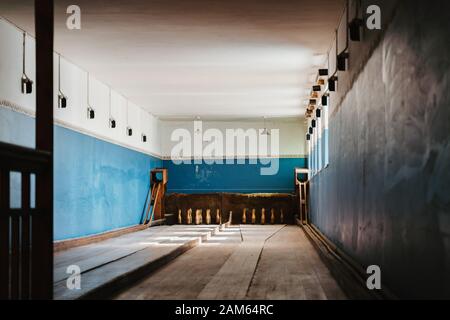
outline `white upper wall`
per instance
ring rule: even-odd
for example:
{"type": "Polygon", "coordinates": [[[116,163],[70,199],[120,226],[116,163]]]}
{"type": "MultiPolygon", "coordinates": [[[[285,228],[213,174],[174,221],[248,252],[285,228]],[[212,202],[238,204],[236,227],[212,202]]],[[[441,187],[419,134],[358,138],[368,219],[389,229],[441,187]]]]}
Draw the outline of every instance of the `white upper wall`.
{"type": "MultiPolygon", "coordinates": [[[[267,129],[279,129],[279,152],[281,157],[303,157],[307,154],[307,150],[305,138],[306,130],[306,122],[296,119],[267,119],[266,123],[267,129]]],[[[172,148],[180,142],[175,141],[171,141],[172,132],[177,129],[185,129],[189,131],[192,137],[194,137],[194,121],[161,120],[162,153],[165,158],[170,157],[172,148]]],[[[226,133],[226,129],[264,129],[264,124],[263,120],[253,121],[202,121],[203,134],[208,129],[214,128],[220,130],[225,140],[226,133]]],[[[235,155],[226,153],[226,147],[224,147],[224,157],[233,156],[235,155]]],[[[249,150],[246,150],[246,156],[255,156],[249,152],[249,150]]],[[[194,149],[192,141],[192,149],[191,157],[194,149]]],[[[203,147],[210,143],[204,142],[203,147]]]]}
{"type": "MultiPolygon", "coordinates": [[[[54,54],[54,115],[55,123],[90,135],[146,153],[161,156],[161,140],[159,136],[159,120],[143,109],[129,101],[127,114],[127,100],[118,92],[111,90],[111,101],[109,87],[99,81],[91,74],[89,78],[89,103],[95,111],[95,119],[87,119],[87,72],[61,57],[61,91],[68,97],[68,104],[66,109],[58,109],[58,55],[54,54]],[[117,127],[113,129],[109,127],[109,121],[110,113],[117,123],[117,127]],[[126,135],[127,120],[129,125],[133,130],[133,135],[130,137],[126,135]],[[141,142],[141,133],[147,134],[147,143],[141,142]]],[[[18,111],[34,115],[36,106],[35,85],[35,42],[32,37],[26,36],[26,74],[34,82],[32,94],[22,94],[21,89],[22,65],[22,51],[23,35],[21,31],[0,18],[0,105],[10,106],[18,111]]]]}
{"type": "MultiPolygon", "coordinates": [[[[172,147],[177,143],[171,141],[171,134],[174,129],[185,128],[193,133],[193,121],[160,120],[138,106],[129,101],[127,110],[127,99],[118,92],[111,89],[105,84],[97,80],[92,73],[89,77],[89,103],[95,110],[95,119],[87,119],[87,72],[64,58],[61,58],[61,90],[68,98],[68,105],[66,109],[58,109],[58,55],[54,54],[54,113],[55,123],[104,140],[121,145],[146,153],[158,156],[170,157],[172,147]],[[117,127],[113,129],[109,128],[109,120],[110,114],[117,122],[117,127]],[[127,125],[133,128],[133,136],[129,137],[125,134],[127,125]],[[141,133],[147,134],[147,144],[141,141],[141,133]]],[[[35,86],[32,94],[26,95],[21,93],[22,59],[22,32],[4,20],[0,19],[0,104],[10,106],[18,111],[33,115],[35,111],[35,86]]],[[[268,119],[266,127],[280,130],[280,155],[285,157],[304,156],[307,152],[305,141],[306,126],[303,119],[294,118],[292,119],[268,119]]],[[[251,121],[203,121],[203,129],[217,128],[225,135],[225,129],[262,129],[264,125],[262,119],[251,121]]],[[[35,40],[27,35],[26,47],[26,73],[35,82],[35,40]]]]}

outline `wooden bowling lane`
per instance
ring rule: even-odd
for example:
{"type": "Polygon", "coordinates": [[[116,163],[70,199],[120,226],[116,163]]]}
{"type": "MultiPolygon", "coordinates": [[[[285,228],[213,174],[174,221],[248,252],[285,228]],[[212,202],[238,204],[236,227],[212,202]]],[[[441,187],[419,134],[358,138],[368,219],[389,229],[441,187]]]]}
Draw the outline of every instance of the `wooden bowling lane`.
{"type": "Polygon", "coordinates": [[[119,299],[345,299],[345,296],[300,228],[295,226],[273,225],[242,225],[230,227],[219,233],[203,244],[190,250],[162,268],[133,286],[125,289],[114,298],[119,299]]]}

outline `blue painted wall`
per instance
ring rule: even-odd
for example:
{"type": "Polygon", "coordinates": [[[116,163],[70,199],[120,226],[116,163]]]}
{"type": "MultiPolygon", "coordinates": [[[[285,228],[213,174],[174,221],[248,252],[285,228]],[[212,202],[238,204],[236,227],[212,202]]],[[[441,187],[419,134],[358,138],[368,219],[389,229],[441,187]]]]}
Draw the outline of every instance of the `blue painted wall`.
{"type": "Polygon", "coordinates": [[[121,227],[138,224],[140,221],[149,187],[149,169],[156,167],[161,167],[162,163],[159,159],[61,127],[55,126],[55,147],[54,166],[55,186],[54,209],[55,239],[61,239],[82,236],[101,232],[121,227]]]}
{"type": "MultiPolygon", "coordinates": [[[[149,169],[156,167],[161,167],[163,163],[160,159],[55,125],[54,130],[54,239],[59,240],[89,235],[136,224],[140,222],[149,185],[149,169]]],[[[35,142],[35,120],[29,116],[6,109],[0,107],[0,140],[34,148],[35,142]]],[[[19,177],[12,177],[12,204],[17,203],[20,188],[19,177]]]]}
{"type": "Polygon", "coordinates": [[[168,169],[169,175],[168,192],[187,193],[235,192],[246,193],[290,193],[295,191],[294,178],[294,167],[306,168],[307,162],[306,158],[281,158],[279,161],[279,170],[277,174],[265,176],[260,174],[261,167],[266,167],[269,165],[253,164],[249,164],[249,160],[245,160],[245,164],[215,164],[211,165],[205,164],[199,164],[197,169],[195,164],[184,164],[176,165],[170,160],[163,160],[164,167],[168,169]]]}

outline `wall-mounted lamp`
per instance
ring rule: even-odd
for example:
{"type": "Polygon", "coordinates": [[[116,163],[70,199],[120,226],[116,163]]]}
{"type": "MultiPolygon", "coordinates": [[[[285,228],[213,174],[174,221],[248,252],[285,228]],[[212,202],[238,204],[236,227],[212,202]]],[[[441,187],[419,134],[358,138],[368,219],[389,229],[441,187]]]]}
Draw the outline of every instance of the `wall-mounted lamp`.
{"type": "Polygon", "coordinates": [[[311,126],[312,128],[316,128],[316,124],[317,126],[316,121],[314,118],[311,122],[311,126]]]}
{"type": "Polygon", "coordinates": [[[132,128],[131,127],[127,127],[126,130],[126,132],[128,136],[132,136],[133,132],[132,128]]]}
{"type": "Polygon", "coordinates": [[[328,104],[328,99],[327,95],[323,95],[321,99],[321,102],[322,106],[327,106],[328,104]]]}
{"type": "Polygon", "coordinates": [[[59,92],[58,95],[58,108],[63,109],[67,107],[67,97],[61,92],[59,92]]]}
{"type": "Polygon", "coordinates": [[[319,85],[315,85],[312,87],[314,92],[320,92],[321,90],[321,86],[319,85]]]}
{"type": "Polygon", "coordinates": [[[310,99],[309,102],[310,105],[316,105],[317,104],[317,100],[313,99],[310,99]]]}
{"type": "Polygon", "coordinates": [[[308,134],[306,134],[306,140],[309,141],[311,140],[311,136],[308,132],[308,134]]]}
{"type": "Polygon", "coordinates": [[[90,88],[89,79],[90,81],[89,73],[87,73],[87,115],[88,119],[94,119],[95,117],[95,110],[91,107],[90,102],[90,88]]]}
{"type": "Polygon", "coordinates": [[[354,18],[349,24],[349,32],[350,40],[353,41],[361,41],[361,30],[364,24],[364,22],[363,20],[358,18],[354,18]]]}
{"type": "Polygon", "coordinates": [[[331,92],[335,92],[336,90],[336,83],[338,80],[339,79],[335,76],[334,76],[328,79],[328,90],[331,92]]]}
{"type": "Polygon", "coordinates": [[[129,109],[128,98],[126,101],[126,125],[127,123],[126,130],[126,135],[128,136],[132,136],[133,132],[133,131],[130,125],[129,124],[129,109]]]}
{"type": "Polygon", "coordinates": [[[143,143],[147,142],[147,136],[144,134],[142,134],[141,137],[142,142],[145,142],[143,143]]]}
{"type": "Polygon", "coordinates": [[[32,92],[33,82],[26,74],[26,62],[25,64],[26,58],[26,34],[24,31],[23,36],[23,73],[21,79],[21,90],[23,94],[31,94],[32,92]]]}
{"type": "Polygon", "coordinates": [[[349,53],[347,52],[341,52],[337,57],[337,67],[339,71],[346,71],[347,67],[347,61],[349,57],[349,53]]]}
{"type": "Polygon", "coordinates": [[[109,89],[109,127],[113,129],[116,128],[116,121],[113,117],[112,114],[112,101],[111,97],[112,95],[112,91],[110,87],[109,89]]]}
{"type": "Polygon", "coordinates": [[[95,110],[90,107],[88,107],[87,110],[87,115],[88,119],[94,119],[95,117],[95,110]]]}
{"type": "Polygon", "coordinates": [[[311,127],[309,127],[309,132],[308,130],[309,134],[311,134],[312,136],[314,129],[311,127]]]}
{"type": "Polygon", "coordinates": [[[321,109],[316,109],[316,116],[317,118],[321,118],[321,109]]]}
{"type": "Polygon", "coordinates": [[[319,69],[319,76],[328,76],[328,69],[319,69]]]}
{"type": "Polygon", "coordinates": [[[61,88],[61,57],[62,56],[58,55],[58,108],[63,109],[67,107],[67,97],[62,93],[61,88]]]}

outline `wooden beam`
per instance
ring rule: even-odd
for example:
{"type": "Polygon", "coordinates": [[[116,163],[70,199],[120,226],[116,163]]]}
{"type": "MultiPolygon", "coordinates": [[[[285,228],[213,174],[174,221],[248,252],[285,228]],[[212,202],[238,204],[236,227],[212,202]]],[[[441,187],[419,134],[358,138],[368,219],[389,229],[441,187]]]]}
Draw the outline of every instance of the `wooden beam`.
{"type": "Polygon", "coordinates": [[[36,148],[51,153],[49,164],[45,170],[36,177],[36,206],[41,210],[32,216],[32,280],[31,299],[51,299],[53,295],[53,154],[53,49],[54,27],[54,5],[53,0],[35,0],[35,24],[36,46],[36,148]]]}

